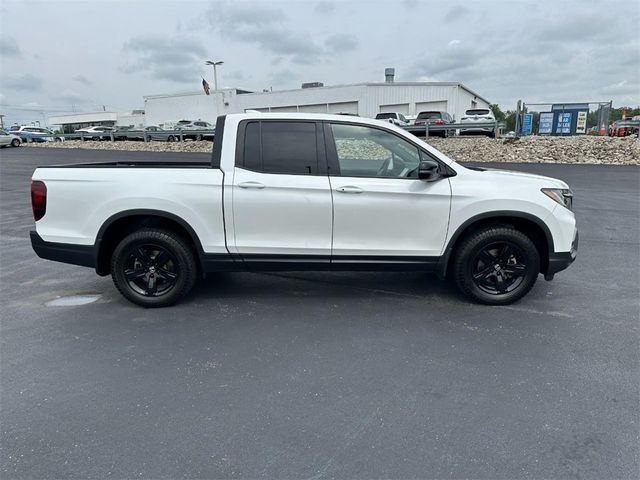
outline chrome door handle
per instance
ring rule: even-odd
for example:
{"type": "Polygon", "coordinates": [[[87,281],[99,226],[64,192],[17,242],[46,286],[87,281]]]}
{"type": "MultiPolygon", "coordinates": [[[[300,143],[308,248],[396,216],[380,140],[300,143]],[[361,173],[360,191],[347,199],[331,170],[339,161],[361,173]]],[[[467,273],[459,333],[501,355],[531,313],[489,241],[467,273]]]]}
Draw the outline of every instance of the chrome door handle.
{"type": "Polygon", "coordinates": [[[243,182],[238,184],[238,187],[245,189],[250,188],[258,189],[262,189],[265,188],[265,185],[261,183],[253,181],[246,181],[248,182],[243,182]]]}
{"type": "Polygon", "coordinates": [[[336,191],[342,193],[346,193],[357,194],[362,193],[365,191],[361,188],[356,186],[343,186],[337,188],[336,191]]]}

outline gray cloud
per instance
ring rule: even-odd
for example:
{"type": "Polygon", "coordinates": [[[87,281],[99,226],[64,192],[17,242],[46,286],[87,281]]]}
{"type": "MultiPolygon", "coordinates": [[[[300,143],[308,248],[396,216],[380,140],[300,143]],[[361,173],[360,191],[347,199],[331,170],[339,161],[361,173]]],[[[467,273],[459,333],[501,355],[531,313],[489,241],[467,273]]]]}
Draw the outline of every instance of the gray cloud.
{"type": "Polygon", "coordinates": [[[317,3],[314,9],[315,12],[322,14],[328,14],[332,13],[335,9],[335,5],[334,3],[329,1],[324,0],[317,3]]]}
{"type": "Polygon", "coordinates": [[[445,15],[443,19],[445,23],[451,23],[468,17],[471,12],[468,8],[463,5],[456,5],[449,10],[445,15]]]}
{"type": "Polygon", "coordinates": [[[13,37],[2,35],[0,38],[0,56],[9,57],[21,57],[22,53],[19,46],[17,42],[13,37]]]}
{"type": "Polygon", "coordinates": [[[182,36],[170,38],[160,35],[135,36],[123,44],[122,51],[133,60],[121,67],[121,71],[128,73],[144,72],[151,77],[181,83],[197,80],[201,67],[202,62],[206,55],[206,51],[201,42],[193,38],[182,36]]]}
{"type": "Polygon", "coordinates": [[[43,82],[41,78],[31,74],[27,73],[25,74],[11,75],[3,77],[0,81],[0,87],[21,91],[40,91],[43,86],[43,82]]]}
{"type": "Polygon", "coordinates": [[[56,101],[61,102],[64,104],[81,104],[86,103],[86,98],[82,95],[72,90],[63,90],[60,94],[56,96],[56,101]]]}
{"type": "Polygon", "coordinates": [[[334,54],[338,53],[342,53],[350,51],[357,49],[359,44],[358,39],[354,35],[348,34],[335,34],[328,37],[325,41],[325,45],[328,51],[334,54]]]}
{"type": "Polygon", "coordinates": [[[94,83],[83,75],[76,75],[73,79],[74,81],[79,83],[85,86],[90,86],[94,83]]]}
{"type": "Polygon", "coordinates": [[[300,77],[299,73],[293,71],[288,69],[284,69],[279,71],[272,73],[270,79],[270,85],[274,86],[278,88],[293,88],[299,86],[300,81],[300,77]]]}
{"type": "MultiPolygon", "coordinates": [[[[228,40],[254,44],[263,52],[280,57],[287,57],[293,64],[306,65],[315,63],[338,51],[341,42],[345,50],[353,50],[357,45],[357,40],[354,36],[338,34],[330,36],[326,41],[325,46],[319,43],[308,34],[291,28],[287,24],[287,16],[283,10],[254,3],[220,3],[208,10],[206,17],[211,28],[228,40]]],[[[325,4],[321,8],[328,8],[325,4]]]]}

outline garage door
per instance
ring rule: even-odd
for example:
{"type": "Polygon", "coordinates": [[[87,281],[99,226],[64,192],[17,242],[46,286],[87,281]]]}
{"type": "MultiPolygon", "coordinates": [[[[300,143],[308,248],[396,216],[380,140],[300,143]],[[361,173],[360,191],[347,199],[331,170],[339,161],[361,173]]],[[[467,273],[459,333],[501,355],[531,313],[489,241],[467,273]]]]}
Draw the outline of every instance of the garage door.
{"type": "Polygon", "coordinates": [[[416,115],[423,111],[447,111],[447,100],[437,101],[424,102],[416,103],[416,115]]]}
{"type": "Polygon", "coordinates": [[[409,112],[409,105],[410,104],[407,103],[403,104],[397,104],[385,105],[381,105],[379,109],[379,112],[383,113],[394,112],[403,113],[401,114],[407,115],[409,112]]]}
{"type": "Polygon", "coordinates": [[[300,105],[298,106],[299,112],[314,113],[327,113],[327,104],[312,104],[310,105],[300,105]]]}
{"type": "Polygon", "coordinates": [[[345,113],[358,114],[358,101],[354,102],[349,102],[331,103],[328,105],[328,109],[329,113],[345,113]]]}

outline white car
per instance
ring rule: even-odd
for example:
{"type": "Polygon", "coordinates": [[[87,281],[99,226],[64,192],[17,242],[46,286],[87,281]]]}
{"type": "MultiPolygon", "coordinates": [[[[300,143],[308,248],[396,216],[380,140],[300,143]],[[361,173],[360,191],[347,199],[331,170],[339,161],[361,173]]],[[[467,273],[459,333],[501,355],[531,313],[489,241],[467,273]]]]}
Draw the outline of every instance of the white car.
{"type": "Polygon", "coordinates": [[[485,134],[491,137],[495,137],[495,125],[496,119],[491,109],[485,108],[475,108],[467,110],[460,120],[460,124],[465,124],[465,127],[460,128],[460,134],[477,133],[485,134]],[[481,124],[484,126],[473,126],[475,125],[481,124]],[[466,126],[467,123],[469,127],[466,126]]]}
{"type": "Polygon", "coordinates": [[[82,133],[84,139],[100,140],[110,138],[110,134],[114,129],[113,127],[105,126],[93,126],[76,130],[74,133],[82,133]]]}
{"type": "Polygon", "coordinates": [[[22,141],[20,137],[14,134],[12,134],[4,130],[0,130],[0,146],[8,146],[17,147],[21,145],[22,141]]]}
{"type": "Polygon", "coordinates": [[[392,123],[399,126],[409,125],[410,123],[405,117],[402,113],[396,112],[382,112],[377,114],[375,118],[378,120],[385,121],[392,123]]]}
{"type": "Polygon", "coordinates": [[[524,173],[464,167],[400,127],[372,119],[323,114],[248,113],[220,116],[216,125],[219,141],[215,142],[211,159],[191,162],[141,161],[113,162],[39,167],[33,174],[31,188],[32,207],[36,224],[30,242],[39,257],[94,268],[99,275],[111,275],[118,290],[131,302],[147,307],[169,306],[185,296],[204,273],[220,271],[331,270],[433,271],[444,278],[449,273],[462,292],[478,302],[495,305],[509,304],[523,297],[534,285],[540,272],[548,280],[571,264],[577,255],[578,238],[570,188],[562,180],[524,173]]]}
{"type": "Polygon", "coordinates": [[[14,125],[9,128],[9,133],[15,135],[19,136],[22,142],[38,142],[63,141],[65,137],[58,136],[51,130],[47,128],[29,125],[17,126],[19,125],[14,125]]]}

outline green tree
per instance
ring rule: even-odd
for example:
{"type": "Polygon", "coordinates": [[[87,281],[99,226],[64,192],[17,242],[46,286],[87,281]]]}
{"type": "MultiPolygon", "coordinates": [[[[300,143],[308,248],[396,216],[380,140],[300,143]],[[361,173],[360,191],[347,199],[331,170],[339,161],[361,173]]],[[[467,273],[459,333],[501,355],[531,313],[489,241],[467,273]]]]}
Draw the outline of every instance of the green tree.
{"type": "Polygon", "coordinates": [[[505,114],[500,108],[498,104],[491,104],[490,107],[495,117],[498,122],[503,122],[507,119],[505,114]]]}

